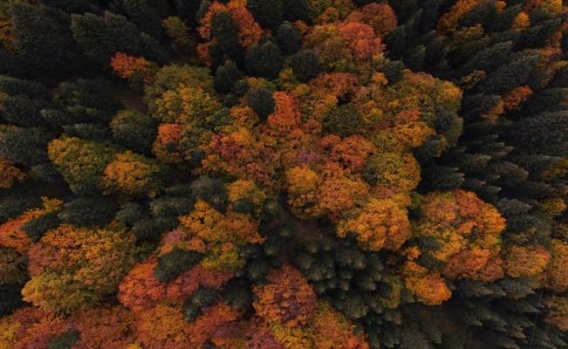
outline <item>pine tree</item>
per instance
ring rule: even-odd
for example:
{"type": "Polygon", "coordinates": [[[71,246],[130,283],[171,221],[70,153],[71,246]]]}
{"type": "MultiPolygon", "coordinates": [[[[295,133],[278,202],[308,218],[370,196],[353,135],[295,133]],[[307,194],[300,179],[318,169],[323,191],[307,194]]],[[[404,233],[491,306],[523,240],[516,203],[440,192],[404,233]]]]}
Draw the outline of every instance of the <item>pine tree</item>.
{"type": "Polygon", "coordinates": [[[283,18],[283,3],[286,0],[275,0],[271,1],[267,0],[251,0],[247,2],[247,8],[255,18],[256,21],[262,26],[271,30],[275,30],[279,27],[282,22],[283,18]]]}
{"type": "Polygon", "coordinates": [[[165,56],[164,52],[156,40],[145,34],[139,32],[135,25],[128,21],[125,17],[106,11],[103,17],[88,13],[83,15],[73,14],[71,17],[71,28],[73,32],[73,36],[85,55],[97,63],[103,68],[110,67],[110,57],[117,52],[121,52],[136,56],[144,56],[151,60],[159,62],[165,62],[165,56]]]}
{"type": "Polygon", "coordinates": [[[275,79],[282,68],[283,62],[281,51],[276,45],[269,41],[266,43],[249,47],[245,57],[245,69],[247,73],[253,76],[262,77],[269,79],[275,79]]]}

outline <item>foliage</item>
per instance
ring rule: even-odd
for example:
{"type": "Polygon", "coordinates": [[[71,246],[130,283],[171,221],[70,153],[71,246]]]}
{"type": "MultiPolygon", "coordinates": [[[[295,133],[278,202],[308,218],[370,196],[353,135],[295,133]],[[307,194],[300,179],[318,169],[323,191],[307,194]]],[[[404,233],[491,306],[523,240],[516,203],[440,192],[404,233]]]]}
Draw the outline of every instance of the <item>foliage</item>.
{"type": "Polygon", "coordinates": [[[162,171],[162,167],[155,161],[146,158],[141,155],[128,151],[117,154],[115,160],[109,163],[104,170],[104,177],[102,180],[102,187],[111,191],[117,190],[126,194],[135,196],[146,195],[153,197],[162,189],[162,185],[158,179],[162,171]]]}
{"type": "Polygon", "coordinates": [[[267,284],[253,289],[258,299],[253,305],[258,315],[270,322],[275,322],[291,328],[299,327],[308,323],[312,318],[316,308],[316,296],[314,292],[298,270],[290,266],[285,265],[281,269],[273,271],[267,278],[267,284]]]}
{"type": "Polygon", "coordinates": [[[50,312],[59,313],[65,313],[94,304],[105,294],[115,291],[120,280],[133,264],[132,250],[134,246],[134,239],[132,235],[124,232],[101,229],[93,231],[85,228],[78,228],[68,225],[61,226],[45,234],[37,245],[33,246],[29,251],[30,260],[29,269],[31,280],[27,283],[22,291],[24,299],[50,312]]]}
{"type": "Polygon", "coordinates": [[[411,0],[389,1],[359,0],[142,0],[92,1],[20,0],[0,4],[0,348],[299,348],[484,348],[567,347],[567,181],[568,31],[566,3],[559,0],[411,0]]]}

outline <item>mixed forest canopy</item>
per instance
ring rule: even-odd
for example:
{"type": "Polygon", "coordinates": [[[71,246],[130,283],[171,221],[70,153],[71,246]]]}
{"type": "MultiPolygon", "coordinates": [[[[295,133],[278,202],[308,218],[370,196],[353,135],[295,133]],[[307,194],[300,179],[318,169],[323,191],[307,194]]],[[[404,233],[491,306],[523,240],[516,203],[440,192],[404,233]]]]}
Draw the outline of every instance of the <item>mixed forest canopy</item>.
{"type": "Polygon", "coordinates": [[[12,0],[0,2],[0,349],[79,349],[102,348],[147,349],[289,349],[568,348],[568,2],[559,0],[194,0],[12,0]]]}

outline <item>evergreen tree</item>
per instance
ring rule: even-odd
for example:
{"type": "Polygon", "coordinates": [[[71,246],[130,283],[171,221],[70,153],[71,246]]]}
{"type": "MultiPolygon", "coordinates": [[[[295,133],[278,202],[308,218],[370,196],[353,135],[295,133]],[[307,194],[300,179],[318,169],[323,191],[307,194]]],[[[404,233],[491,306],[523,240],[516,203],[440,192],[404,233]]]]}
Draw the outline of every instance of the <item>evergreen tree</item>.
{"type": "Polygon", "coordinates": [[[251,0],[247,2],[247,8],[255,18],[256,21],[262,26],[271,30],[275,30],[279,27],[282,22],[283,18],[283,2],[286,0],[251,0]]]}
{"type": "Polygon", "coordinates": [[[302,38],[296,27],[294,27],[292,23],[288,22],[283,22],[278,28],[276,42],[282,53],[286,55],[290,55],[295,53],[301,49],[302,45],[302,38]]]}
{"type": "Polygon", "coordinates": [[[232,91],[235,84],[242,76],[242,74],[239,69],[237,65],[232,61],[228,60],[222,66],[218,67],[215,73],[214,84],[216,91],[220,93],[227,93],[232,91]]]}
{"type": "Polygon", "coordinates": [[[309,49],[300,51],[294,54],[289,58],[288,63],[292,68],[295,75],[299,81],[303,82],[307,82],[312,79],[319,75],[322,69],[318,61],[318,58],[314,51],[309,49]]]}
{"type": "Polygon", "coordinates": [[[214,40],[214,44],[210,47],[209,52],[213,60],[215,68],[216,67],[224,63],[224,58],[225,54],[229,59],[239,62],[242,60],[242,50],[238,40],[238,27],[230,13],[226,11],[218,11],[213,16],[211,26],[211,35],[214,40]]]}
{"type": "Polygon", "coordinates": [[[249,75],[270,79],[274,79],[278,76],[283,64],[283,58],[280,49],[276,45],[269,41],[266,43],[249,47],[245,57],[245,69],[249,75]]]}
{"type": "Polygon", "coordinates": [[[269,90],[264,88],[256,88],[248,91],[247,96],[247,103],[255,112],[259,116],[261,120],[265,120],[270,114],[274,112],[275,102],[273,97],[273,93],[269,90]]]}
{"type": "Polygon", "coordinates": [[[136,25],[140,31],[145,33],[159,40],[164,36],[164,32],[161,23],[162,18],[168,13],[169,5],[168,1],[147,1],[121,0],[122,5],[130,21],[136,25]]]}
{"type": "Polygon", "coordinates": [[[81,58],[69,28],[69,18],[66,14],[44,6],[35,6],[22,2],[13,2],[10,7],[11,20],[14,34],[17,39],[15,45],[17,67],[15,72],[27,77],[43,80],[47,80],[63,76],[89,68],[81,58]]]}
{"type": "Polygon", "coordinates": [[[136,56],[143,56],[151,60],[159,62],[165,62],[165,56],[164,52],[156,40],[144,33],[140,33],[134,24],[128,21],[125,17],[106,11],[103,17],[88,13],[81,15],[75,14],[71,16],[71,28],[73,32],[73,36],[85,55],[97,63],[103,68],[110,68],[110,57],[117,52],[121,52],[136,56]]]}

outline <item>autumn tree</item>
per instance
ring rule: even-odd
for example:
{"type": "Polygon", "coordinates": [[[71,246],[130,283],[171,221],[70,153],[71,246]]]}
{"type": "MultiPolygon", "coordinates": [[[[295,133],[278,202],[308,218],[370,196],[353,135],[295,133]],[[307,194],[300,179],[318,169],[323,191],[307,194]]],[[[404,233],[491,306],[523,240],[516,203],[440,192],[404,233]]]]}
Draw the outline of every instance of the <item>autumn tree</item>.
{"type": "Polygon", "coordinates": [[[267,285],[255,287],[254,292],[258,299],[253,305],[258,315],[264,318],[268,321],[276,322],[290,328],[300,327],[307,324],[312,318],[316,309],[316,296],[313,290],[299,271],[291,266],[285,265],[281,269],[275,270],[267,277],[267,285]]]}
{"type": "Polygon", "coordinates": [[[351,218],[344,219],[338,222],[337,233],[339,237],[345,237],[350,233],[355,234],[357,240],[361,245],[365,249],[376,251],[384,247],[393,250],[397,250],[410,236],[410,226],[405,209],[400,207],[397,203],[387,199],[371,199],[362,209],[351,218]]]}
{"type": "Polygon", "coordinates": [[[314,348],[321,349],[330,349],[339,346],[343,348],[356,349],[365,349],[369,347],[362,334],[356,334],[354,326],[341,314],[337,312],[328,304],[320,302],[318,306],[312,321],[315,333],[314,337],[314,348]]]}
{"type": "Polygon", "coordinates": [[[106,166],[104,170],[104,176],[102,180],[102,187],[110,191],[116,190],[123,193],[134,196],[147,195],[151,197],[156,195],[163,187],[160,180],[160,176],[163,172],[163,168],[157,162],[140,155],[128,151],[117,154],[115,159],[106,166]]]}
{"type": "Polygon", "coordinates": [[[110,59],[110,64],[115,74],[121,78],[129,80],[134,86],[138,86],[144,83],[151,83],[153,79],[153,72],[155,69],[154,65],[143,57],[130,56],[118,51],[110,59]]]}
{"type": "Polygon", "coordinates": [[[119,282],[134,262],[133,256],[134,238],[131,234],[121,231],[114,231],[107,229],[92,230],[85,228],[76,228],[69,225],[63,225],[48,232],[29,252],[30,259],[29,270],[31,278],[22,291],[24,299],[52,313],[67,313],[99,302],[102,296],[116,290],[119,282]]]}
{"type": "Polygon", "coordinates": [[[108,143],[102,143],[82,140],[75,137],[65,137],[52,140],[48,147],[48,155],[50,159],[68,183],[73,191],[80,193],[92,192],[98,188],[106,166],[111,163],[115,155],[116,147],[108,143]]]}

